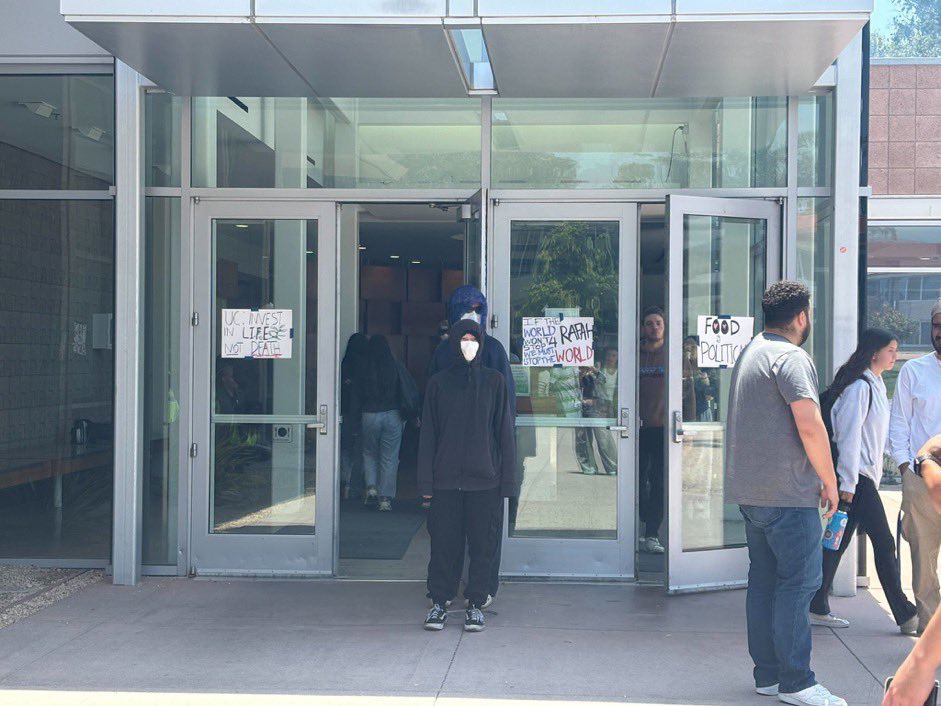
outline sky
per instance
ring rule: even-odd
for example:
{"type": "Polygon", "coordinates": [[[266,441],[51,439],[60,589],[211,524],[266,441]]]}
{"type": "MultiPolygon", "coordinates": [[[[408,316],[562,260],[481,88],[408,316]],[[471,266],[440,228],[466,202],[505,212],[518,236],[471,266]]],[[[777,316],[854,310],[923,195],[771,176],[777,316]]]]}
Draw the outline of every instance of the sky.
{"type": "Polygon", "coordinates": [[[871,27],[872,31],[883,34],[887,33],[897,12],[894,2],[891,0],[874,0],[874,10],[871,16],[871,27]]]}

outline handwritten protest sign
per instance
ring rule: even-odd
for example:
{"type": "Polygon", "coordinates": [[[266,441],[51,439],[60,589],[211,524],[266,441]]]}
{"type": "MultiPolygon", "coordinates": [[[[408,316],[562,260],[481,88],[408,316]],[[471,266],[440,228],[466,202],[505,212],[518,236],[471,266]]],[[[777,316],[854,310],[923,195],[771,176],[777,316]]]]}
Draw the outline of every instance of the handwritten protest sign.
{"type": "Polygon", "coordinates": [[[293,333],[292,322],[292,309],[223,309],[220,317],[222,358],[287,359],[291,358],[293,333]]]}
{"type": "Polygon", "coordinates": [[[554,366],[571,367],[592,366],[594,362],[593,335],[594,318],[590,317],[548,317],[524,317],[523,324],[522,366],[531,367],[550,367],[554,366]]]}
{"type": "Polygon", "coordinates": [[[698,315],[697,332],[699,338],[698,363],[699,368],[733,368],[741,352],[753,337],[754,317],[721,316],[698,315]]]}

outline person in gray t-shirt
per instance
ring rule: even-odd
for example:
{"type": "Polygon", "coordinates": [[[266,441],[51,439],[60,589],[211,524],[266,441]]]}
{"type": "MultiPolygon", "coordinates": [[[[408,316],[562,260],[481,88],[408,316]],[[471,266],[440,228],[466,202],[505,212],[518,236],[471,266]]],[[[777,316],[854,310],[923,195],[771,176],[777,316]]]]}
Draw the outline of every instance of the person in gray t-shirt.
{"type": "Polygon", "coordinates": [[[819,506],[824,500],[829,506],[825,514],[829,517],[838,505],[837,483],[830,452],[829,441],[819,408],[816,371],[809,355],[800,348],[810,334],[810,293],[804,285],[794,282],[781,282],[770,286],[761,302],[766,326],[746,347],[735,364],[730,386],[725,449],[725,494],[728,501],[738,503],[744,520],[750,563],[746,604],[749,652],[754,662],[755,691],[763,695],[779,695],[781,702],[811,706],[846,706],[846,702],[818,684],[810,667],[811,639],[809,611],[811,599],[822,583],[822,531],[819,506]]]}

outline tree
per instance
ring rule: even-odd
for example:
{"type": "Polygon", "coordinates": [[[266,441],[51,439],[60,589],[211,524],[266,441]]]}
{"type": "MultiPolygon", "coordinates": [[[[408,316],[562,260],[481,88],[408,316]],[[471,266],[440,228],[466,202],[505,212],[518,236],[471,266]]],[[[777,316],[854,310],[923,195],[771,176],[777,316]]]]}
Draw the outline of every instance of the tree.
{"type": "Polygon", "coordinates": [[[873,33],[871,49],[873,57],[941,57],[941,3],[937,0],[891,0],[899,11],[888,34],[873,33]]]}
{"type": "Polygon", "coordinates": [[[887,305],[883,305],[882,307],[869,313],[869,325],[886,330],[898,338],[900,344],[908,341],[918,333],[920,324],[898,310],[887,305]]]}

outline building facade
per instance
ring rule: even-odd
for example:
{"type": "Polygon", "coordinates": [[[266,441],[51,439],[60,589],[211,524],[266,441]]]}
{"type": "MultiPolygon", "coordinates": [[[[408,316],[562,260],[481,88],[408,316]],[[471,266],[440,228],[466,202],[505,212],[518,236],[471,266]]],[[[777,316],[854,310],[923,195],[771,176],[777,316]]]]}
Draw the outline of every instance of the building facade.
{"type": "Polygon", "coordinates": [[[508,351],[515,384],[521,496],[507,506],[502,563],[504,575],[652,580],[675,592],[741,584],[746,568],[743,527],[735,509],[724,502],[721,455],[729,370],[709,347],[707,322],[722,316],[760,329],[760,294],[769,283],[785,277],[801,279],[813,288],[815,329],[811,350],[825,378],[854,345],[858,316],[862,35],[872,2],[756,2],[748,14],[721,0],[567,3],[422,1],[390,11],[384,3],[244,1],[135,3],[66,1],[0,4],[0,89],[4,94],[0,158],[5,340],[0,343],[1,559],[65,565],[110,566],[118,583],[134,583],[143,574],[420,578],[427,553],[410,458],[416,431],[405,425],[392,513],[368,512],[355,498],[364,481],[341,416],[342,359],[351,334],[381,335],[421,387],[451,294],[461,283],[479,286],[488,297],[487,327],[508,351]],[[567,320],[592,332],[561,366],[538,357],[540,325],[567,320]],[[665,553],[637,550],[643,534],[660,536],[665,553]],[[663,323],[664,341],[644,325],[652,317],[663,323]]]}

